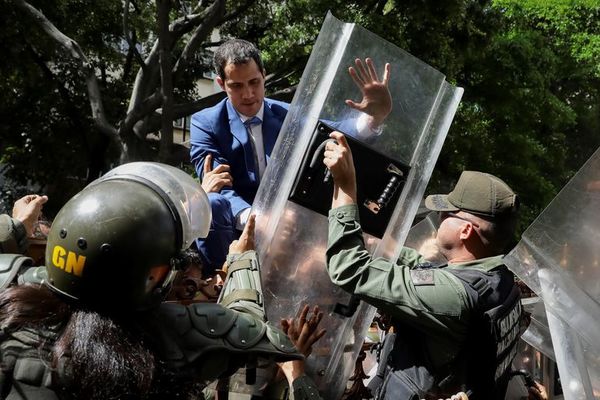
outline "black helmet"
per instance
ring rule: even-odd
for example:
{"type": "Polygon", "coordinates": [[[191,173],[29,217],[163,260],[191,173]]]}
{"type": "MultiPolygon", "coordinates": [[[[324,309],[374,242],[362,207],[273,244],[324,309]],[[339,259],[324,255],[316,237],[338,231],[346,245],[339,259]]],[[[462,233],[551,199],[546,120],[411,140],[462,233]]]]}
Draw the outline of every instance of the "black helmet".
{"type": "Polygon", "coordinates": [[[145,308],[154,305],[166,295],[170,281],[179,262],[180,252],[190,246],[194,239],[207,236],[209,230],[211,215],[208,199],[198,182],[179,169],[158,163],[138,162],[119,166],[86,187],[69,201],[60,211],[54,221],[49,235],[46,253],[47,283],[52,289],[68,297],[95,308],[110,310],[125,310],[145,308]]]}

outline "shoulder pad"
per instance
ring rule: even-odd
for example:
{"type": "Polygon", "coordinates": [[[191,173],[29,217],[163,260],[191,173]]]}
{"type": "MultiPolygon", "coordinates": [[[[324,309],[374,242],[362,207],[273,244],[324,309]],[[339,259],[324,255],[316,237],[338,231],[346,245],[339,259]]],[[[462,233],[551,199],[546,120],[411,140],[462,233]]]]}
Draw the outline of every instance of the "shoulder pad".
{"type": "Polygon", "coordinates": [[[7,288],[10,284],[14,283],[17,276],[23,270],[32,266],[34,261],[30,258],[19,254],[0,254],[0,290],[7,288]]]}
{"type": "MultiPolygon", "coordinates": [[[[212,318],[204,318],[201,313],[197,314],[192,306],[187,307],[178,303],[162,303],[155,312],[140,319],[143,325],[154,341],[158,351],[167,364],[173,367],[180,367],[186,365],[192,360],[199,358],[204,351],[215,344],[218,348],[218,339],[202,334],[197,326],[202,326],[201,320],[211,320],[210,326],[214,326],[212,318]]],[[[210,328],[204,328],[210,333],[210,328]]]]}
{"type": "Polygon", "coordinates": [[[2,360],[4,380],[8,378],[10,384],[1,386],[5,389],[12,387],[6,398],[43,399],[59,399],[50,388],[53,387],[53,375],[54,369],[49,366],[47,359],[51,351],[51,344],[55,341],[57,336],[50,331],[46,332],[37,332],[33,330],[26,329],[5,335],[0,346],[0,352],[2,360]],[[24,398],[16,394],[26,393],[24,398]],[[21,392],[22,388],[26,391],[21,392]]]}
{"type": "Polygon", "coordinates": [[[282,352],[291,354],[297,351],[295,347],[287,335],[286,335],[280,330],[275,328],[271,325],[267,323],[267,336],[271,344],[278,350],[282,352]]]}
{"type": "Polygon", "coordinates": [[[211,338],[215,338],[224,336],[229,331],[236,321],[237,316],[236,313],[217,304],[209,303],[202,303],[200,304],[194,304],[190,306],[192,313],[191,317],[192,323],[197,330],[204,335],[211,338]]]}
{"type": "Polygon", "coordinates": [[[231,345],[237,348],[246,349],[253,347],[259,343],[265,334],[266,328],[266,324],[260,320],[248,314],[239,313],[233,328],[229,332],[226,339],[231,345]]]}

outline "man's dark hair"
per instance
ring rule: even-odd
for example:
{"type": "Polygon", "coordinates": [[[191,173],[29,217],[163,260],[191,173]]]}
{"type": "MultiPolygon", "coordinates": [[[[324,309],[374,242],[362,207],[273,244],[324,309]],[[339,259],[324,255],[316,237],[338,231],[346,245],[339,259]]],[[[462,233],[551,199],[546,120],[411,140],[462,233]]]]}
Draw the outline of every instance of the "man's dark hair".
{"type": "Polygon", "coordinates": [[[232,64],[236,65],[248,63],[250,60],[254,60],[262,73],[264,74],[264,68],[260,53],[256,46],[250,42],[240,39],[233,39],[225,42],[218,47],[214,54],[213,61],[213,65],[217,74],[223,79],[226,79],[225,72],[225,68],[227,64],[232,64]]]}

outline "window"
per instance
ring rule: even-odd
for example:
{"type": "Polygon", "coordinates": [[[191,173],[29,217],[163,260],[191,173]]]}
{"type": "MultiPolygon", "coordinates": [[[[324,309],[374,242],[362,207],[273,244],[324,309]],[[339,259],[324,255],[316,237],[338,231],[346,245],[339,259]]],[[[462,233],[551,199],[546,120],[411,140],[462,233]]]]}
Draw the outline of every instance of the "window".
{"type": "Polygon", "coordinates": [[[187,117],[176,119],[173,122],[173,127],[185,130],[189,128],[191,120],[191,116],[187,116],[187,117]]]}

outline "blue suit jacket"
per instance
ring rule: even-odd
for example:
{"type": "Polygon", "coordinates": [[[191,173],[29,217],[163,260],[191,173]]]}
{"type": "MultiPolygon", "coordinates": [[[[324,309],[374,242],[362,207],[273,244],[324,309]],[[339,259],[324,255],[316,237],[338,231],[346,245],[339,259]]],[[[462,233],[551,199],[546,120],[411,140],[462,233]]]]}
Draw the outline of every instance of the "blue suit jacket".
{"type": "MultiPolygon", "coordinates": [[[[205,157],[209,154],[213,155],[213,168],[220,164],[226,164],[230,165],[233,182],[233,187],[225,187],[220,192],[230,201],[234,217],[245,208],[250,207],[258,189],[258,170],[255,160],[251,142],[246,129],[229,100],[226,98],[213,107],[202,110],[192,116],[191,125],[191,147],[190,151],[191,161],[195,167],[198,176],[202,176],[205,157]]],[[[263,140],[267,161],[273,149],[289,107],[287,103],[265,98],[263,121],[262,127],[263,133],[263,140]]]]}

